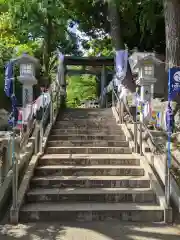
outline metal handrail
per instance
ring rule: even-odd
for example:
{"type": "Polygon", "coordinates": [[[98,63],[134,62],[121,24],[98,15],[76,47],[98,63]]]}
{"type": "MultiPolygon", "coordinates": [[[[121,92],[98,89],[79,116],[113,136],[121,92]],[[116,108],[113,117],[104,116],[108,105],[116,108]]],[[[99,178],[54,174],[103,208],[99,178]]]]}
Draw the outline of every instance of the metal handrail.
{"type": "MultiPolygon", "coordinates": [[[[142,126],[143,126],[145,131],[146,131],[150,138],[153,144],[156,145],[154,139],[154,138],[150,131],[146,125],[146,124],[141,121],[139,120],[138,122],[140,123],[141,122],[142,126]]],[[[130,117],[133,119],[133,117],[131,113],[130,114],[129,106],[128,105],[124,103],[126,109],[130,117]]],[[[134,119],[133,122],[134,124],[134,119]]]]}
{"type": "MultiPolygon", "coordinates": [[[[142,156],[142,142],[143,138],[142,133],[143,135],[143,130],[147,132],[148,136],[149,136],[151,141],[156,148],[156,144],[153,137],[151,133],[145,124],[141,121],[139,119],[138,123],[136,119],[134,122],[134,119],[131,113],[128,105],[122,101],[121,100],[117,94],[115,90],[115,87],[114,89],[113,87],[112,92],[116,98],[117,100],[120,104],[121,107],[121,103],[123,104],[126,109],[127,112],[130,118],[130,119],[134,125],[134,136],[135,152],[137,152],[138,151],[137,146],[137,132],[139,129],[140,137],[140,153],[142,156]]],[[[123,122],[123,117],[122,115],[121,120],[122,120],[121,123],[123,122]]],[[[121,113],[123,114],[122,110],[121,108],[121,113]]],[[[119,117],[120,119],[120,116],[119,117]]]]}
{"type": "MultiPolygon", "coordinates": [[[[165,168],[164,172],[165,176],[165,195],[166,205],[169,206],[170,206],[170,170],[167,165],[167,159],[165,163],[165,168]]],[[[155,150],[156,151],[160,151],[160,147],[156,144],[152,135],[146,125],[141,121],[138,122],[140,126],[139,130],[140,136],[140,154],[143,155],[142,146],[142,137],[143,127],[148,134],[155,150]]],[[[133,117],[129,109],[129,107],[127,104],[123,103],[133,123],[134,127],[134,142],[135,150],[136,154],[138,152],[137,145],[137,133],[138,129],[137,118],[135,122],[133,118],[133,117]]],[[[113,87],[112,94],[112,102],[113,100],[113,95],[114,95],[119,103],[121,103],[121,101],[118,96],[114,88],[113,87]]]]}
{"type": "MultiPolygon", "coordinates": [[[[134,151],[136,152],[138,151],[137,138],[137,122],[134,121],[133,117],[130,112],[128,108],[129,115],[134,126],[134,151]]],[[[120,109],[119,111],[118,110],[117,108],[116,110],[118,113],[120,111],[122,115],[123,115],[122,106],[121,101],[114,88],[112,88],[112,105],[116,106],[115,105],[115,101],[114,96],[115,96],[117,101],[118,101],[120,109]]],[[[123,116],[120,116],[119,115],[119,120],[122,124],[123,122],[123,116]]]]}

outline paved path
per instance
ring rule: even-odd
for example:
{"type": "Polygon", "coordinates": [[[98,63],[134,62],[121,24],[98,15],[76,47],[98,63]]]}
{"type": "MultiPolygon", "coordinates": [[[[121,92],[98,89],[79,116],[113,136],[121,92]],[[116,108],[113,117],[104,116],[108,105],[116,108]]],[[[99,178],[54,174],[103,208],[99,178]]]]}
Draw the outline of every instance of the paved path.
{"type": "Polygon", "coordinates": [[[162,224],[140,224],[134,223],[106,222],[94,222],[92,223],[76,223],[70,224],[70,223],[62,225],[57,223],[33,224],[20,224],[17,226],[7,225],[0,225],[0,240],[180,240],[180,225],[169,226],[162,224]]]}

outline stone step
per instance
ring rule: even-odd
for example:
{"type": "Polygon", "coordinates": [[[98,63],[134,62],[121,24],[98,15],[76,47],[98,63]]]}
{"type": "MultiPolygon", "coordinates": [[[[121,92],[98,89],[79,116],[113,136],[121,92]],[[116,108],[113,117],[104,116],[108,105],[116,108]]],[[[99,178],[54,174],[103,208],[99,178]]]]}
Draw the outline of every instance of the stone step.
{"type": "Polygon", "coordinates": [[[111,107],[107,108],[67,108],[64,110],[63,111],[63,115],[71,113],[73,114],[74,113],[88,113],[86,114],[90,113],[88,114],[92,113],[96,113],[107,114],[107,113],[112,115],[112,111],[111,107]]]}
{"type": "Polygon", "coordinates": [[[102,187],[109,188],[150,188],[150,181],[147,176],[141,176],[135,177],[131,176],[47,176],[43,177],[33,177],[31,180],[31,188],[50,188],[48,187],[55,188],[75,188],[73,187],[80,188],[87,188],[85,187],[92,188],[104,188],[102,187]]]}
{"type": "Polygon", "coordinates": [[[57,147],[61,146],[70,147],[77,147],[81,146],[94,147],[127,147],[129,146],[129,143],[126,141],[118,141],[110,140],[112,141],[102,140],[69,140],[53,140],[55,141],[50,140],[52,141],[48,141],[48,146],[51,147],[57,147]]]}
{"type": "Polygon", "coordinates": [[[98,122],[107,123],[109,121],[111,123],[116,124],[116,119],[111,115],[113,114],[106,115],[108,114],[103,115],[94,113],[93,114],[87,115],[82,114],[78,115],[64,115],[57,117],[56,121],[59,122],[66,121],[70,121],[76,123],[81,121],[84,122],[98,122]]]}
{"type": "MultiPolygon", "coordinates": [[[[57,124],[55,123],[52,128],[53,129],[79,129],[88,130],[90,129],[96,131],[96,130],[103,131],[101,130],[112,131],[122,131],[122,130],[119,126],[115,125],[89,125],[91,124],[87,125],[74,125],[70,124],[64,125],[57,124]]],[[[70,120],[69,122],[71,123],[70,120]]]]}
{"type": "Polygon", "coordinates": [[[159,222],[163,221],[164,212],[162,207],[149,204],[125,203],[64,203],[58,203],[52,202],[54,203],[37,203],[27,204],[21,208],[20,213],[20,221],[26,222],[49,221],[58,221],[62,222],[71,221],[69,222],[76,221],[94,221],[117,220],[129,221],[152,222],[159,222]]]}
{"type": "Polygon", "coordinates": [[[132,153],[132,150],[128,147],[47,147],[46,152],[46,153],[51,154],[128,154],[132,153]]]}
{"type": "Polygon", "coordinates": [[[156,196],[151,189],[145,188],[130,189],[128,188],[84,188],[80,189],[76,188],[72,188],[60,189],[56,188],[52,189],[53,188],[45,189],[38,188],[36,189],[31,189],[27,194],[27,196],[26,200],[28,203],[37,202],[73,202],[108,202],[130,202],[143,203],[143,202],[156,204],[157,203],[156,198],[156,196]]]}
{"type": "Polygon", "coordinates": [[[73,119],[77,118],[80,119],[84,118],[97,117],[97,116],[102,117],[109,117],[113,118],[112,110],[110,109],[73,109],[75,110],[65,111],[62,113],[58,114],[58,119],[61,119],[66,117],[70,118],[71,117],[73,119]]]}
{"type": "Polygon", "coordinates": [[[71,114],[76,113],[90,113],[88,114],[93,113],[98,113],[98,112],[102,114],[105,113],[103,114],[107,113],[111,113],[112,115],[112,109],[110,108],[66,108],[63,112],[63,114],[66,114],[73,113],[71,114]]]}
{"type": "Polygon", "coordinates": [[[113,127],[120,128],[116,123],[115,120],[111,121],[112,120],[108,121],[107,120],[105,121],[100,121],[93,119],[95,120],[88,120],[90,121],[85,120],[71,121],[68,120],[56,121],[55,126],[60,128],[62,127],[66,128],[71,127],[82,128],[80,127],[85,128],[89,127],[98,128],[103,128],[107,127],[109,128],[113,127]]]}
{"type": "Polygon", "coordinates": [[[53,176],[102,176],[143,176],[144,174],[144,169],[139,166],[131,166],[127,167],[123,166],[111,166],[99,165],[85,166],[79,165],[81,166],[59,165],[53,165],[51,166],[42,166],[36,167],[35,171],[35,175],[38,176],[48,176],[46,175],[53,176]]]}
{"type": "Polygon", "coordinates": [[[105,140],[110,141],[114,140],[115,141],[126,141],[126,139],[125,135],[80,135],[74,134],[70,135],[64,134],[60,134],[62,135],[50,135],[49,140],[86,140],[90,141],[91,140],[95,141],[99,140],[103,141],[105,140]]]}
{"type": "Polygon", "coordinates": [[[101,122],[108,122],[108,121],[116,123],[116,120],[112,114],[113,113],[109,114],[101,114],[103,115],[96,113],[84,114],[78,113],[80,114],[64,114],[60,116],[59,115],[56,119],[56,121],[67,121],[78,122],[82,121],[86,122],[85,121],[89,122],[91,121],[96,122],[94,121],[101,122]]]}
{"type": "Polygon", "coordinates": [[[104,122],[94,122],[88,121],[90,122],[84,121],[81,123],[77,122],[73,122],[70,120],[66,120],[68,121],[56,121],[54,125],[55,126],[58,128],[63,128],[61,127],[68,128],[87,128],[91,127],[95,129],[100,128],[104,128],[113,129],[111,128],[121,129],[121,125],[117,125],[116,122],[106,122],[106,124],[104,120],[104,122]]]}
{"type": "Polygon", "coordinates": [[[100,129],[84,128],[57,128],[53,127],[51,131],[51,135],[60,135],[64,134],[71,135],[89,135],[93,136],[106,135],[117,135],[124,136],[124,132],[120,129],[116,129],[118,130],[111,128],[113,129],[103,128],[105,129],[100,129]]]}
{"type": "MultiPolygon", "coordinates": [[[[116,125],[116,121],[115,118],[108,118],[100,117],[97,117],[93,118],[88,118],[84,119],[78,118],[73,118],[70,122],[73,124],[86,124],[90,123],[90,124],[92,123],[97,124],[101,123],[103,124],[107,124],[114,123],[112,124],[116,125]]],[[[69,119],[67,118],[69,117],[66,117],[59,120],[58,117],[56,121],[58,123],[63,123],[67,124],[69,119]]]]}
{"type": "Polygon", "coordinates": [[[45,154],[39,159],[38,164],[41,165],[83,165],[81,166],[88,165],[120,165],[129,166],[136,165],[140,165],[140,159],[135,158],[132,154],[101,154],[103,155],[99,154],[98,155],[94,154],[86,154],[63,154],[45,154]]]}

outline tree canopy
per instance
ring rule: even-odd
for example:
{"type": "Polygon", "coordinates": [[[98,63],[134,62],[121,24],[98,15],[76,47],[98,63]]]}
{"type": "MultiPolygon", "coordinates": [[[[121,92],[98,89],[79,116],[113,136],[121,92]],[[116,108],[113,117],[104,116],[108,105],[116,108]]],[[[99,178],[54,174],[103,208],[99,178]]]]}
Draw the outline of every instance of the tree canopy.
{"type": "MultiPolygon", "coordinates": [[[[85,33],[90,38],[87,40],[82,40],[82,44],[85,49],[92,49],[91,54],[99,54],[97,46],[99,46],[99,51],[104,55],[109,55],[112,49],[109,35],[110,33],[110,26],[107,11],[108,2],[101,0],[39,0],[1,0],[0,4],[1,32],[1,43],[6,41],[13,47],[17,44],[23,44],[30,45],[34,42],[38,41],[41,52],[42,61],[46,72],[48,73],[48,60],[57,48],[64,53],[69,54],[82,54],[78,47],[78,36],[70,30],[76,23],[80,31],[85,33]],[[94,45],[95,42],[99,44],[94,45]]],[[[163,13],[163,5],[161,0],[123,0],[118,2],[121,25],[121,29],[124,40],[129,49],[136,47],[142,50],[150,50],[154,49],[160,52],[164,52],[165,46],[165,33],[163,13]]]]}
{"type": "MultiPolygon", "coordinates": [[[[135,0],[116,0],[119,8],[119,12],[121,24],[121,29],[124,40],[129,49],[136,47],[143,51],[145,50],[148,51],[153,49],[164,54],[165,50],[165,31],[164,22],[163,7],[162,0],[141,0],[143,1],[135,0]]],[[[79,24],[79,29],[84,32],[88,35],[95,39],[101,35],[108,34],[110,33],[110,25],[108,19],[108,1],[94,0],[82,1],[84,0],[63,0],[64,5],[71,15],[74,21],[79,24]]]]}
{"type": "MultiPolygon", "coordinates": [[[[108,16],[108,5],[110,0],[19,0],[0,0],[0,84],[1,90],[3,85],[3,75],[5,62],[12,57],[20,54],[25,51],[39,58],[43,67],[43,74],[47,76],[50,72],[50,65],[53,56],[57,49],[65,54],[76,55],[82,55],[84,51],[89,55],[101,55],[108,56],[113,55],[113,47],[111,39],[110,20],[108,16]],[[77,31],[73,31],[75,24],[78,28],[80,35],[77,34],[77,31]],[[82,38],[81,34],[85,34],[87,38],[82,38]]],[[[121,34],[125,44],[130,49],[136,47],[141,51],[150,51],[154,50],[160,53],[165,53],[165,30],[164,11],[165,9],[163,3],[166,2],[170,3],[178,0],[113,0],[117,2],[118,16],[120,20],[121,34]]],[[[170,18],[166,17],[168,22],[170,18]]]]}

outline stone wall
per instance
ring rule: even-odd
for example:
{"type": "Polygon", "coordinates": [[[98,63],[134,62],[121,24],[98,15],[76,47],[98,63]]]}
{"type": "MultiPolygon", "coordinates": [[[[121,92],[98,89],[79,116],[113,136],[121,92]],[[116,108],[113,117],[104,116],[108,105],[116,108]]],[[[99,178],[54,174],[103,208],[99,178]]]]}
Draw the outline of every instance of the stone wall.
{"type": "Polygon", "coordinates": [[[165,73],[165,65],[164,63],[158,66],[155,66],[155,78],[157,78],[157,82],[154,85],[154,97],[157,98],[165,98],[165,100],[167,100],[167,96],[168,82],[168,76],[166,71],[165,73]]]}
{"type": "MultiPolygon", "coordinates": [[[[166,101],[162,101],[161,103],[161,100],[157,98],[155,99],[153,99],[152,104],[152,110],[155,111],[159,111],[161,116],[160,121],[160,127],[164,130],[166,130],[165,117],[167,106],[168,102],[166,101]]],[[[176,129],[174,130],[179,131],[180,131],[180,109],[179,104],[177,104],[174,100],[172,103],[171,101],[171,106],[174,113],[175,123],[175,127],[176,129]]]]}
{"type": "Polygon", "coordinates": [[[5,131],[9,129],[8,121],[9,113],[9,112],[4,109],[0,109],[0,131],[5,131]]]}

